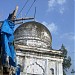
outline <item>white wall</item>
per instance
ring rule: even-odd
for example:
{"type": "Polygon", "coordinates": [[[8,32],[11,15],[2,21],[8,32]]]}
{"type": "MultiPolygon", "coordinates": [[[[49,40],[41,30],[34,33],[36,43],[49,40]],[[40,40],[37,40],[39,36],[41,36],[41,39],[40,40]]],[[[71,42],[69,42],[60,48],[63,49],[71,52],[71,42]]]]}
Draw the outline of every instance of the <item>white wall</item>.
{"type": "Polygon", "coordinates": [[[59,59],[59,58],[51,58],[51,57],[49,57],[48,56],[46,57],[46,56],[44,57],[44,56],[36,56],[36,55],[25,54],[24,56],[21,57],[21,56],[20,57],[18,56],[18,59],[19,61],[18,62],[19,64],[22,64],[23,63],[23,67],[24,67],[23,72],[21,75],[27,75],[27,72],[28,74],[52,75],[52,71],[50,70],[52,68],[54,69],[54,75],[63,75],[63,67],[62,67],[62,62],[63,62],[62,59],[59,59]],[[21,61],[21,60],[23,60],[21,61]],[[24,73],[24,74],[23,74],[24,73]]]}

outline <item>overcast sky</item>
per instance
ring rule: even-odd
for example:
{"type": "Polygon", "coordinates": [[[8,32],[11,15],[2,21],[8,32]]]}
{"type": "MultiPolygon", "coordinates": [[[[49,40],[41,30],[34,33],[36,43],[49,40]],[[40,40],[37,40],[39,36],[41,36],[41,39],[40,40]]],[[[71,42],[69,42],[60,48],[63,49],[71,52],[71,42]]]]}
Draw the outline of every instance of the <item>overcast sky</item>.
{"type": "MultiPolygon", "coordinates": [[[[50,31],[52,35],[52,48],[54,49],[58,49],[56,50],[60,49],[61,45],[64,44],[68,51],[68,55],[71,56],[72,60],[72,64],[74,64],[75,62],[74,54],[75,52],[74,42],[75,40],[74,25],[74,6],[75,0],[36,0],[36,1],[32,7],[27,15],[27,17],[32,17],[34,16],[35,6],[36,8],[36,13],[35,20],[45,25],[50,31]]],[[[11,13],[15,8],[17,4],[19,7],[18,14],[26,2],[28,0],[1,0],[0,3],[0,20],[4,20],[8,17],[9,13],[11,13]]],[[[17,17],[17,18],[21,17],[25,17],[26,14],[34,0],[29,0],[27,4],[20,15],[18,16],[17,17]]],[[[72,66],[67,75],[71,75],[70,73],[72,68],[74,67],[72,66]]]]}

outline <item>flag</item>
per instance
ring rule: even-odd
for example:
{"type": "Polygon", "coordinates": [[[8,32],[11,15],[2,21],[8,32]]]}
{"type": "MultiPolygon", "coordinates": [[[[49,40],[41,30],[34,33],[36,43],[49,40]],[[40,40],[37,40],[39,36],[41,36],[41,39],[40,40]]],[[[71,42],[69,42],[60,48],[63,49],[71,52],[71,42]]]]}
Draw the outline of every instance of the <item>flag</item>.
{"type": "Polygon", "coordinates": [[[16,75],[20,75],[20,65],[18,63],[16,71],[16,75]]]}
{"type": "Polygon", "coordinates": [[[1,57],[1,28],[0,30],[0,59],[1,57]]]}
{"type": "Polygon", "coordinates": [[[2,25],[1,30],[3,33],[11,34],[9,35],[13,34],[13,30],[11,29],[9,24],[7,20],[6,19],[2,25]]]}
{"type": "Polygon", "coordinates": [[[9,65],[11,65],[15,67],[16,67],[16,62],[15,64],[16,59],[14,59],[14,62],[10,56],[9,58],[9,65]]]}
{"type": "Polygon", "coordinates": [[[5,20],[1,28],[2,36],[2,45],[4,53],[8,56],[9,56],[9,59],[10,63],[9,61],[10,65],[11,65],[15,67],[14,65],[16,64],[15,60],[14,60],[16,57],[16,53],[15,52],[13,43],[14,39],[14,34],[13,36],[14,31],[14,27],[15,25],[11,22],[7,20],[5,20]],[[12,62],[12,63],[11,64],[11,62],[12,62]]]}

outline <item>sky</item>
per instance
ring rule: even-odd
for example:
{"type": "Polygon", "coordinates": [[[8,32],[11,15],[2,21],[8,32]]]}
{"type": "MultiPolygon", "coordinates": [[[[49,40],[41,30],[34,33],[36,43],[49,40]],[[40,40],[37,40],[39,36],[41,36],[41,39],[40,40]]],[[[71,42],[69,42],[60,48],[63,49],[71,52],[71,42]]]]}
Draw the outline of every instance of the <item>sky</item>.
{"type": "MultiPolygon", "coordinates": [[[[17,18],[26,17],[30,17],[34,17],[35,9],[36,6],[36,10],[35,21],[37,21],[45,25],[50,31],[52,35],[52,48],[54,49],[58,49],[56,50],[60,49],[62,44],[64,44],[64,45],[68,51],[68,55],[71,56],[72,61],[72,65],[70,69],[68,70],[67,75],[71,75],[71,73],[70,73],[73,68],[75,69],[74,67],[75,65],[74,66],[75,60],[75,48],[74,44],[75,40],[75,26],[74,22],[75,24],[74,16],[75,18],[74,12],[75,8],[74,7],[75,0],[36,0],[36,1],[30,10],[28,14],[26,13],[29,9],[34,0],[29,0],[28,2],[22,11],[20,15],[18,15],[21,10],[26,2],[28,0],[1,0],[0,3],[0,21],[2,21],[6,19],[7,19],[7,18],[9,14],[10,13],[14,10],[17,5],[19,6],[18,12],[17,14],[17,18]],[[26,15],[27,14],[27,15],[28,16],[24,16],[26,15]]],[[[27,21],[23,21],[26,22],[27,22],[27,21]]],[[[29,21],[31,20],[27,20],[29,21]]]]}

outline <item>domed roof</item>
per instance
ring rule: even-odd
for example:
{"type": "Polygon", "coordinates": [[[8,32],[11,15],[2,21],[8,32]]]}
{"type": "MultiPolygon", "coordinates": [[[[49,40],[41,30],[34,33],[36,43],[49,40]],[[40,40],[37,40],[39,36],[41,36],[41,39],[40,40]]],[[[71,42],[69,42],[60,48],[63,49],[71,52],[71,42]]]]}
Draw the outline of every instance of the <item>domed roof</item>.
{"type": "Polygon", "coordinates": [[[17,28],[14,33],[15,37],[15,44],[21,45],[25,45],[35,47],[49,48],[51,48],[52,38],[50,31],[42,24],[38,22],[32,21],[30,22],[28,22],[24,23],[17,28]]]}

